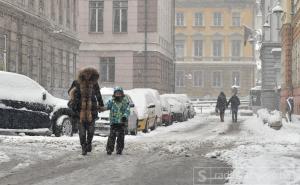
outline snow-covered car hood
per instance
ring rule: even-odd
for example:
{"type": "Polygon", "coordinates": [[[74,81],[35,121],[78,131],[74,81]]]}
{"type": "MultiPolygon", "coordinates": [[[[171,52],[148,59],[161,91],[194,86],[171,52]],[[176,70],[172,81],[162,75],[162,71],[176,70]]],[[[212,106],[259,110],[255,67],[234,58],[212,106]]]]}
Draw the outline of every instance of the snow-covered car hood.
{"type": "Polygon", "coordinates": [[[102,118],[109,118],[110,115],[110,111],[108,110],[100,113],[98,113],[98,117],[101,119],[102,118]]]}
{"type": "MultiPolygon", "coordinates": [[[[53,110],[51,114],[50,115],[50,119],[53,115],[53,113],[62,108],[68,108],[67,103],[69,102],[66,100],[61,99],[53,96],[49,93],[39,84],[33,80],[26,76],[19,74],[8,72],[6,72],[0,71],[0,99],[4,100],[21,101],[32,103],[37,103],[52,106],[53,110]],[[44,95],[46,95],[46,99],[44,101],[43,98],[44,95]]],[[[12,108],[7,106],[5,107],[3,103],[1,108],[12,108]]],[[[20,109],[24,109],[26,108],[22,108],[20,109]]]]}

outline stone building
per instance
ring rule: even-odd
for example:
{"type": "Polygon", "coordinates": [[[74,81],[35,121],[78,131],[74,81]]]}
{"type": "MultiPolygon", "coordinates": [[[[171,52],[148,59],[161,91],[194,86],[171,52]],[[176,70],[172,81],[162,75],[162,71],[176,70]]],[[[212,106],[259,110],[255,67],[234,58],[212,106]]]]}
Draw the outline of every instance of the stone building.
{"type": "Polygon", "coordinates": [[[157,89],[161,92],[174,92],[174,17],[175,5],[174,0],[79,0],[79,36],[82,43],[80,47],[80,52],[78,69],[85,66],[92,66],[100,70],[100,82],[101,86],[109,87],[118,85],[128,89],[139,87],[145,87],[157,89]]]}
{"type": "Polygon", "coordinates": [[[0,70],[23,74],[33,79],[39,83],[52,94],[58,97],[64,98],[68,97],[66,91],[75,76],[76,70],[76,62],[78,58],[78,52],[80,43],[77,37],[77,33],[78,0],[0,0],[0,70]]]}
{"type": "Polygon", "coordinates": [[[275,13],[273,10],[281,1],[267,0],[260,0],[261,6],[263,23],[262,38],[261,50],[262,72],[262,90],[261,95],[262,107],[267,108],[271,110],[279,110],[280,100],[280,89],[281,79],[280,75],[281,71],[281,38],[280,33],[281,23],[280,14],[275,13]]]}

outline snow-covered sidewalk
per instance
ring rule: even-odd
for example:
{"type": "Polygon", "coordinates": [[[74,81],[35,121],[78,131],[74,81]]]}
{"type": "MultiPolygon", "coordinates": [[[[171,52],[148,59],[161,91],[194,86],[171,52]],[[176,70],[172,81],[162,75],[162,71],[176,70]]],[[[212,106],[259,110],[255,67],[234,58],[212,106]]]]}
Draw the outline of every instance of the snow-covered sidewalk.
{"type": "Polygon", "coordinates": [[[270,185],[300,185],[300,122],[296,120],[292,123],[286,123],[283,119],[283,127],[279,130],[272,129],[259,118],[253,116],[246,121],[240,124],[240,132],[237,134],[224,134],[221,139],[214,144],[219,145],[223,145],[227,143],[235,143],[233,148],[229,150],[216,151],[206,156],[210,157],[213,156],[226,161],[235,169],[229,178],[229,184],[270,185]]]}

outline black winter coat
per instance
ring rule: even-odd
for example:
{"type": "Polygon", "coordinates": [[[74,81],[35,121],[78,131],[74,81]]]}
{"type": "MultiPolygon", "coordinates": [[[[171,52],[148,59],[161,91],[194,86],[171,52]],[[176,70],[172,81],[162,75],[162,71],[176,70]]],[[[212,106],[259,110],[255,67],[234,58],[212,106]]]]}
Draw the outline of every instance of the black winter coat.
{"type": "Polygon", "coordinates": [[[230,99],[227,104],[227,107],[230,103],[231,105],[231,110],[234,111],[238,111],[238,108],[240,104],[240,102],[239,98],[235,95],[233,95],[230,99]]]}
{"type": "Polygon", "coordinates": [[[217,100],[217,104],[216,107],[220,112],[224,112],[226,109],[227,104],[227,100],[225,95],[219,95],[217,100]]]}
{"type": "MultiPolygon", "coordinates": [[[[69,90],[68,89],[68,94],[72,94],[73,94],[71,98],[72,99],[73,97],[73,101],[71,100],[69,102],[69,107],[74,111],[75,115],[74,116],[78,118],[81,110],[81,100],[80,85],[78,81],[79,80],[74,80],[69,90]],[[71,91],[75,91],[73,92],[71,93],[71,91]]],[[[98,84],[95,84],[93,88],[92,99],[92,114],[93,120],[97,119],[98,117],[98,106],[103,107],[104,105],[102,98],[101,91],[100,93],[100,88],[98,84]]]]}

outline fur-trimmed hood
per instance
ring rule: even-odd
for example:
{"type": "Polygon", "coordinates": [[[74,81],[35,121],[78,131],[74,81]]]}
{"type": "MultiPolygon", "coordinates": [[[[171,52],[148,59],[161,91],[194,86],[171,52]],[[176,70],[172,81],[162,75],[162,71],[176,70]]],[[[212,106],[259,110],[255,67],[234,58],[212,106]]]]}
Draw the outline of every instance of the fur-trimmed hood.
{"type": "Polygon", "coordinates": [[[78,77],[78,81],[80,84],[83,83],[90,82],[94,84],[96,84],[97,83],[99,78],[99,74],[97,70],[93,68],[85,68],[81,70],[80,69],[78,77]]]}

